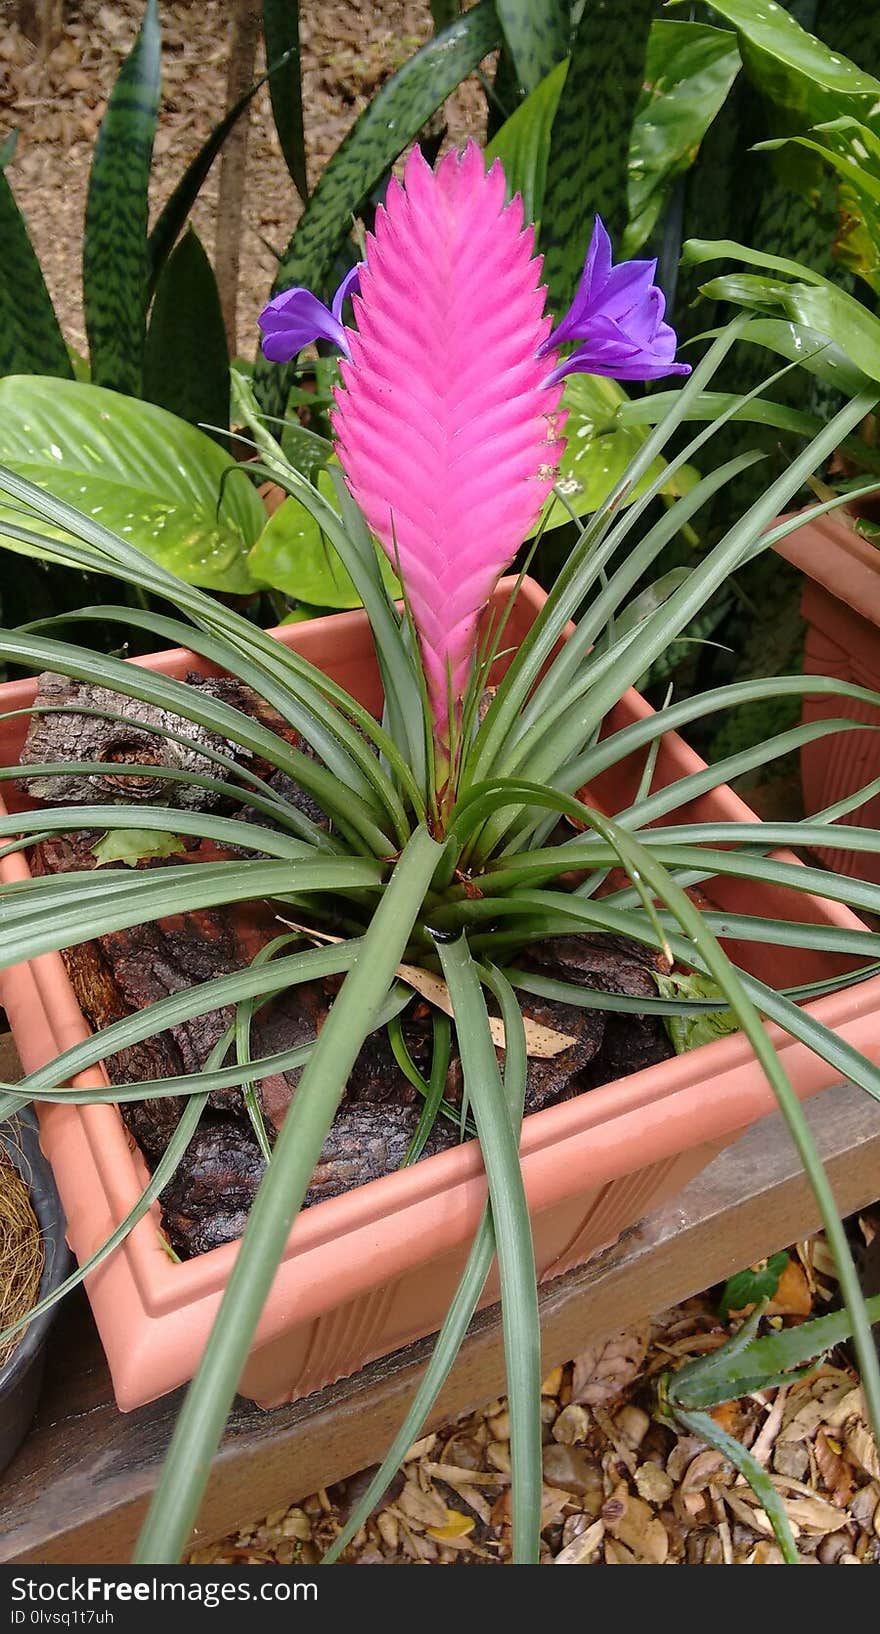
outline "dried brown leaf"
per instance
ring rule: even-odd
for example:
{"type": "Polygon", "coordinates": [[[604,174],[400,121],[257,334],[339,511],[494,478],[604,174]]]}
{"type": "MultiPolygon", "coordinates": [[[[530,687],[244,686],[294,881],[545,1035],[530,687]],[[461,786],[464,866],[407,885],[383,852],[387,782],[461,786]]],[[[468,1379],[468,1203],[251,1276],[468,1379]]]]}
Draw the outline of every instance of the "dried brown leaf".
{"type": "Polygon", "coordinates": [[[637,1327],[625,1330],[583,1351],[574,1361],[572,1383],[572,1401],[593,1407],[606,1405],[618,1399],[638,1375],[646,1356],[649,1332],[649,1325],[645,1323],[637,1327]]]}
{"type": "Polygon", "coordinates": [[[605,1535],[605,1523],[599,1518],[571,1540],[554,1559],[554,1564],[562,1565],[587,1564],[591,1562],[605,1535]]]}

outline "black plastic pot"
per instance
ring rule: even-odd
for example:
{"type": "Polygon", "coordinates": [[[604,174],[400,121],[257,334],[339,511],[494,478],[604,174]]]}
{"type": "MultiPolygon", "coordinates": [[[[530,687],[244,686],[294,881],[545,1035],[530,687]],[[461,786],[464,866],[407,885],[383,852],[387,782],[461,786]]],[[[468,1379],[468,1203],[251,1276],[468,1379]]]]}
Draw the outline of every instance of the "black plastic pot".
{"type": "MultiPolygon", "coordinates": [[[[36,1118],[30,1110],[25,1110],[0,1125],[0,1141],[29,1188],[32,1205],[42,1231],[45,1260],[40,1289],[41,1300],[61,1283],[70,1270],[71,1258],[65,1242],[65,1220],[49,1166],[40,1150],[36,1118]]],[[[0,1368],[0,1473],[8,1465],[29,1429],[37,1405],[44,1369],[47,1338],[58,1307],[54,1307],[31,1323],[6,1364],[0,1368]]]]}

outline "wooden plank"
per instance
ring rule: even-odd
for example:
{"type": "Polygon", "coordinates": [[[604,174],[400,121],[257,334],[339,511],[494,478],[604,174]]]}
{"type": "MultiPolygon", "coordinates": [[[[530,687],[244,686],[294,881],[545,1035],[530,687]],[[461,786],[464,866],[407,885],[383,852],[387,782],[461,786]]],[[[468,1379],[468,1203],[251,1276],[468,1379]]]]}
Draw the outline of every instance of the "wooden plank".
{"type": "MultiPolygon", "coordinates": [[[[540,1299],[545,1363],[548,1369],[602,1336],[703,1289],[743,1266],[798,1239],[819,1224],[815,1205],[781,1120],[774,1116],[757,1125],[685,1190],[593,1263],[542,1288],[540,1299]]],[[[114,1409],[98,1342],[84,1302],[73,1301],[54,1330],[46,1387],[37,1425],[0,1486],[0,1561],[90,1564],[126,1561],[159,1473],[181,1393],[126,1416],[114,1409]]],[[[399,1423],[431,1344],[425,1340],[299,1403],[266,1414],[249,1403],[237,1402],[218,1456],[199,1521],[198,1538],[203,1542],[378,1460],[399,1423]]],[[[810,1102],[809,1116],[843,1214],[862,1208],[880,1194],[880,1107],[852,1085],[841,1085],[810,1102]]],[[[495,1309],[478,1316],[434,1415],[434,1423],[481,1405],[504,1388],[499,1314],[495,1309]]]]}

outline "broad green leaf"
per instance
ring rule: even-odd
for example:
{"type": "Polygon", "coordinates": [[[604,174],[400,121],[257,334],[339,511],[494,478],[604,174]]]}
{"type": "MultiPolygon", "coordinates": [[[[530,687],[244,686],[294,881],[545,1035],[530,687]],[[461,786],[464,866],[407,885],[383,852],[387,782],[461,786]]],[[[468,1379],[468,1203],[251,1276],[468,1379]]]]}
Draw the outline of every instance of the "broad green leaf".
{"type": "Polygon", "coordinates": [[[710,298],[727,301],[758,311],[775,312],[826,337],[841,349],[851,361],[874,381],[880,381],[880,321],[847,292],[829,283],[820,284],[792,282],[751,274],[729,274],[702,286],[702,292],[710,298]]]}
{"type": "Polygon", "coordinates": [[[880,116],[880,81],[808,33],[782,6],[769,0],[707,0],[714,15],[729,23],[737,32],[739,47],[748,76],[777,110],[786,114],[796,129],[849,112],[877,127],[880,116]]]}
{"type": "Polygon", "coordinates": [[[574,41],[564,95],[554,120],[548,164],[541,237],[550,308],[560,317],[569,305],[583,266],[595,214],[600,214],[612,236],[618,243],[627,221],[626,197],[631,126],[644,79],[646,50],[654,7],[653,0],[586,0],[574,41]]]}
{"type": "Polygon", "coordinates": [[[740,1313],[747,1307],[773,1298],[778,1289],[781,1276],[789,1262],[788,1253],[782,1250],[755,1266],[744,1269],[727,1280],[719,1301],[719,1315],[725,1320],[733,1313],[740,1313]]]}
{"type": "Polygon", "coordinates": [[[205,434],[158,407],[86,384],[18,375],[0,381],[0,462],[115,530],[189,583],[233,593],[248,593],[255,588],[247,567],[246,554],[260,533],[266,514],[246,473],[205,434]]]}
{"type": "MultiPolygon", "coordinates": [[[[741,341],[752,343],[800,365],[802,369],[845,396],[852,396],[870,389],[870,378],[854,366],[844,352],[825,335],[782,318],[758,317],[746,325],[741,334],[741,341]]],[[[766,409],[766,423],[770,424],[774,406],[765,402],[762,409],[755,408],[754,418],[759,421],[766,409]]],[[[720,331],[715,330],[700,338],[715,338],[720,331]]],[[[811,434],[818,430],[818,424],[812,427],[811,434]]]]}
{"type": "Polygon", "coordinates": [[[105,866],[118,862],[134,869],[141,860],[150,860],[175,855],[185,850],[185,844],[180,836],[159,830],[127,828],[107,831],[91,848],[93,854],[98,860],[98,866],[105,866]]]}
{"type": "MultiPolygon", "coordinates": [[[[391,77],[370,102],[326,166],[280,265],[273,294],[298,284],[320,291],[326,285],[336,255],[350,228],[352,215],[432,114],[461,82],[499,43],[500,29],[492,0],[481,0],[423,47],[391,77]]],[[[258,399],[267,411],[284,414],[292,378],[290,367],[280,367],[260,358],[254,374],[258,399]]]]}
{"type": "Polygon", "coordinates": [[[703,1044],[736,1031],[739,1024],[733,1012],[723,1005],[723,996],[716,982],[711,978],[698,973],[684,974],[674,973],[669,975],[653,972],[661,997],[685,1001],[691,999],[719,999],[719,1009],[687,1015],[679,1014],[664,1017],[664,1024],[677,1054],[682,1054],[703,1044]]]}
{"type": "Polygon", "coordinates": [[[571,31],[570,8],[566,0],[513,0],[496,0],[496,9],[507,47],[516,69],[520,84],[524,91],[531,93],[550,72],[567,55],[571,31]]]}
{"type": "Polygon", "coordinates": [[[523,196],[524,217],[527,222],[539,222],[542,213],[551,131],[568,71],[568,60],[557,65],[503,124],[485,151],[487,165],[497,158],[501,160],[511,196],[518,192],[523,196]]]}
{"type": "Polygon", "coordinates": [[[287,61],[270,77],[269,86],[273,116],[279,141],[288,170],[303,201],[307,201],[308,195],[302,97],[299,13],[299,0],[263,0],[262,11],[266,59],[268,63],[274,63],[284,56],[287,61]]]}
{"type": "MultiPolygon", "coordinates": [[[[333,545],[302,503],[294,497],[288,497],[272,515],[250,553],[248,564],[253,578],[313,607],[350,609],[363,605],[354,584],[333,545]]],[[[321,469],[317,477],[317,488],[327,502],[335,507],[335,491],[329,470],[321,469]]],[[[383,552],[376,548],[383,579],[393,595],[400,596],[400,587],[383,552]]]]}
{"type": "Polygon", "coordinates": [[[2,167],[0,167],[0,241],[3,247],[0,263],[0,374],[35,373],[71,378],[72,370],[65,342],[25,223],[2,167]]]}
{"type": "Polygon", "coordinates": [[[160,26],[156,0],[148,0],[140,32],[113,88],[97,139],[89,179],[83,252],[83,296],[93,382],[135,396],[140,393],[146,324],[148,196],[152,152],[160,94],[160,26]]]}
{"type": "Polygon", "coordinates": [[[161,273],[149,323],[144,356],[143,397],[191,423],[229,429],[229,355],[218,289],[211,264],[196,233],[190,228],[174,249],[161,273]]]}
{"type": "Polygon", "coordinates": [[[674,179],[692,166],[706,131],[723,105],[741,66],[735,36],[728,31],[689,22],[658,20],[653,23],[648,40],[644,85],[630,135],[628,192],[629,220],[621,249],[626,256],[633,256],[650,236],[674,179]]]}
{"type": "MultiPolygon", "coordinates": [[[[645,439],[645,428],[621,424],[618,415],[619,408],[627,402],[626,394],[617,383],[602,377],[577,374],[566,379],[562,405],[568,416],[565,427],[566,447],[561,460],[557,485],[561,498],[554,495],[546,520],[539,519],[528,537],[533,537],[542,526],[545,532],[598,509],[622,478],[629,464],[645,439]]],[[[631,504],[662,471],[663,461],[659,457],[626,496],[625,504],[631,504]]],[[[668,493],[678,494],[690,485],[690,476],[680,472],[676,478],[670,478],[668,493]]]]}

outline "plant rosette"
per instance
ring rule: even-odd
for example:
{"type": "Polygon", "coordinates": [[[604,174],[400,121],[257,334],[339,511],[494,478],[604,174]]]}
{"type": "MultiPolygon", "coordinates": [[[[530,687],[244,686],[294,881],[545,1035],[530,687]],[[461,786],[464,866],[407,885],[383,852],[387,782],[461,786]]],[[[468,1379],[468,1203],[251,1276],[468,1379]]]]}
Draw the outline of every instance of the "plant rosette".
{"type": "MultiPolygon", "coordinates": [[[[598,224],[571,312],[553,330],[520,200],[506,201],[504,174],[472,147],[431,170],[417,152],[390,187],[359,268],[351,325],[305,290],[291,291],[265,328],[277,357],[331,331],[344,355],[336,401],[334,499],[276,458],[264,473],[303,503],[339,554],[365,610],[266,633],[145,556],[117,534],[11,472],[1,482],[21,518],[4,523],[4,543],[24,554],[116,576],[177,613],[100,606],[100,615],[184,650],[130,663],[76,646],[44,625],[0,633],[0,654],[11,664],[92,683],[180,718],[158,734],[182,742],[191,724],[208,733],[207,770],[174,774],[217,802],[22,808],[1,819],[4,998],[21,1042],[27,1078],[0,1091],[0,1115],[35,1098],[63,1188],[70,1187],[70,1231],[110,1348],[110,1305],[125,1319],[126,1358],[113,1359],[122,1401],[169,1388],[197,1367],[138,1548],[138,1561],[175,1560],[183,1549],[236,1388],[269,1402],[300,1392],[442,1322],[431,1361],[370,1494],[368,1508],[429,1414],[477,1305],[500,1294],[510,1401],[514,1559],[537,1559],[542,1481],[537,1280],[585,1259],[753,1119],[779,1104],[808,1172],[839,1272],[872,1415],[880,1424],[880,1374],[849,1250],[799,1099],[845,1076],[877,1096],[878,937],[858,916],[880,906],[875,886],[801,863],[787,848],[828,843],[829,821],[760,824],[725,784],[753,766],[847,727],[820,721],[705,767],[677,734],[701,716],[756,699],[817,689],[803,675],[740,683],[650,710],[633,686],[748,554],[776,541],[792,524],[772,525],[805,480],[873,407],[873,395],[856,395],[687,573],[649,583],[666,542],[755,457],[745,453],[696,480],[666,508],[653,504],[742,404],[734,400],[668,453],[740,332],[736,323],[716,339],[578,536],[547,598],[525,580],[498,583],[551,498],[563,445],[560,400],[566,370],[649,378],[680,371],[651,262],[615,264],[598,224]],[[479,1138],[299,1213],[363,1042],[412,1004],[402,965],[445,984],[467,1109],[479,1138]],[[62,949],[172,915],[246,902],[268,902],[288,927],[264,956],[226,977],[196,982],[89,1035],[62,971],[62,949]],[[239,1242],[178,1265],[163,1257],[149,1213],[195,1133],[210,1094],[302,1068],[239,1242]],[[524,1119],[529,1045],[517,992],[537,992],[583,1007],[687,1019],[728,1010],[736,1032],[524,1119]],[[516,962],[529,946],[582,933],[630,938],[677,967],[675,992],[635,998],[539,977],[516,962]],[[39,836],[121,827],[192,836],[225,847],[221,861],[28,877],[25,853],[39,836]],[[99,1063],[174,1023],[224,1006],[235,1014],[201,1071],[108,1086],[99,1063]],[[320,973],[343,979],[315,1038],[292,1051],[252,1057],[247,1029],[256,1004],[320,973]],[[125,1137],[117,1105],[165,1096],[183,1108],[150,1181],[125,1137]],[[192,667],[231,675],[282,718],[284,735],[214,691],[181,680],[192,667]],[[376,540],[403,585],[397,605],[379,568],[376,540]],[[72,1168],[95,1184],[73,1197],[72,1168]],[[251,820],[225,815],[230,794],[251,820]]],[[[35,696],[18,682],[6,694],[7,786],[22,776],[14,760],[35,696]]],[[[104,762],[28,762],[28,778],[106,775],[104,762]]],[[[424,1105],[443,1082],[450,1025],[439,1012],[424,1105]]],[[[875,831],[851,827],[845,841],[859,857],[878,846],[875,831]]],[[[156,774],[147,761],[113,766],[121,778],[156,774]]],[[[876,696],[828,679],[828,694],[876,696]]]]}

